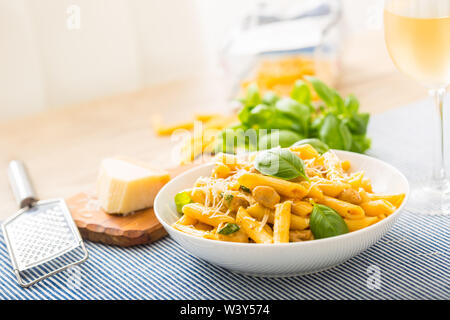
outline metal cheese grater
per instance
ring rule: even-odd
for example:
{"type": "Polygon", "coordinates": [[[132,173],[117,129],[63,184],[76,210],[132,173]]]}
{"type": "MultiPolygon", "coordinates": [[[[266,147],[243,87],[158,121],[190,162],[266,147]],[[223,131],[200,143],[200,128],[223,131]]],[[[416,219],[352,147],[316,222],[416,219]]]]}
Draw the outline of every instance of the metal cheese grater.
{"type": "Polygon", "coordinates": [[[79,232],[63,199],[57,199],[42,201],[38,201],[23,163],[19,161],[13,161],[9,163],[8,172],[9,179],[13,193],[21,209],[16,214],[5,221],[2,225],[3,234],[5,239],[15,275],[20,286],[28,287],[50,276],[87,260],[88,254],[79,232]],[[55,260],[74,251],[80,251],[81,257],[69,260],[65,258],[55,266],[55,260]],[[41,267],[45,270],[27,282],[22,275],[25,272],[36,275],[32,270],[41,267]],[[48,263],[54,266],[51,270],[47,270],[48,263]]]}

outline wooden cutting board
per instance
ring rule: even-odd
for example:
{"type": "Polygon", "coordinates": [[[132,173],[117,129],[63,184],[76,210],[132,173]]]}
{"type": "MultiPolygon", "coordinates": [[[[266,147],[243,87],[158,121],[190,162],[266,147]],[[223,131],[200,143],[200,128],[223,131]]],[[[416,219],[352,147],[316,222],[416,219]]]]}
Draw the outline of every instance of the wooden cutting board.
{"type": "MultiPolygon", "coordinates": [[[[125,247],[148,243],[155,241],[165,236],[166,232],[157,219],[152,208],[142,210],[126,216],[120,215],[111,215],[102,210],[99,205],[96,196],[85,192],[82,192],[72,197],[66,199],[69,209],[82,237],[87,240],[112,245],[116,245],[125,247]]],[[[181,173],[196,166],[195,163],[174,168],[168,170],[171,177],[172,178],[181,173]]]]}

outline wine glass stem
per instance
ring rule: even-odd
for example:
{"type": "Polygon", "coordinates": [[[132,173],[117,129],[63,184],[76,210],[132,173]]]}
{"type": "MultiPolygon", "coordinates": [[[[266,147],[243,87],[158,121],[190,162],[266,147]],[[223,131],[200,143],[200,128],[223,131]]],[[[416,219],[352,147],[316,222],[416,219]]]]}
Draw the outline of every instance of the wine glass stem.
{"type": "Polygon", "coordinates": [[[438,114],[438,120],[437,127],[438,133],[436,156],[434,164],[434,168],[433,177],[436,182],[442,187],[445,181],[447,176],[446,167],[446,160],[444,127],[444,108],[443,108],[445,92],[445,88],[441,88],[437,89],[433,89],[429,90],[430,95],[434,98],[436,106],[436,110],[438,114]]]}

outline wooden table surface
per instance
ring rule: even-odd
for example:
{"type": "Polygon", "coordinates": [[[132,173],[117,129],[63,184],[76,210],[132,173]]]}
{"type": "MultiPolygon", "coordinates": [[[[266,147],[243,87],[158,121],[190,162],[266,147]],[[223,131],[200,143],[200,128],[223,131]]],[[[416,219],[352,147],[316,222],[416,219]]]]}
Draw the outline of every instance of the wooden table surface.
{"type": "MultiPolygon", "coordinates": [[[[70,196],[81,191],[88,191],[93,189],[100,161],[105,157],[117,155],[124,155],[144,160],[166,167],[171,165],[173,146],[177,143],[168,138],[155,137],[151,127],[151,119],[153,114],[160,114],[167,123],[190,118],[195,111],[219,111],[228,105],[223,85],[217,77],[209,76],[199,76],[195,78],[157,86],[134,92],[120,95],[65,108],[54,109],[42,113],[0,123],[0,220],[6,218],[17,210],[7,179],[6,170],[8,162],[13,159],[21,159],[26,162],[36,190],[41,199],[70,196]]],[[[370,32],[347,39],[343,47],[343,62],[338,85],[338,89],[344,94],[353,93],[360,99],[362,110],[377,113],[427,97],[425,89],[396,70],[389,58],[384,46],[383,35],[379,32],[370,32]]]]}

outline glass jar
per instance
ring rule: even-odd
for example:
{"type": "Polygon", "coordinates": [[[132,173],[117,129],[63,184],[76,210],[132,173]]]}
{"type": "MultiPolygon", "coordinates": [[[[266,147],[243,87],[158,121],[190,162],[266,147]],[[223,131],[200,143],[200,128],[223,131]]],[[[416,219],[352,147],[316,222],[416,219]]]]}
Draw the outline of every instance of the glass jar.
{"type": "Polygon", "coordinates": [[[235,98],[251,83],[256,82],[261,92],[269,90],[281,95],[288,95],[295,81],[309,75],[316,76],[331,86],[335,85],[339,70],[341,31],[341,0],[305,0],[301,1],[285,0],[266,0],[258,2],[255,8],[245,15],[237,27],[232,30],[220,53],[220,60],[225,74],[231,98],[235,98]]]}

